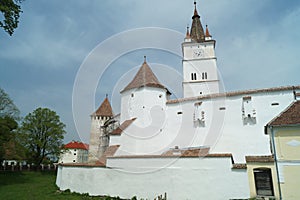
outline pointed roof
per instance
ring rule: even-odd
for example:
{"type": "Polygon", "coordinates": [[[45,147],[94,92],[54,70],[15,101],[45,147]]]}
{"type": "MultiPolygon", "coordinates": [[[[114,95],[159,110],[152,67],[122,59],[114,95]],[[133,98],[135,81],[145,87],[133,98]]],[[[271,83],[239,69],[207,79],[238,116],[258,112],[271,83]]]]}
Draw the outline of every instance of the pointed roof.
{"type": "Polygon", "coordinates": [[[111,105],[108,99],[108,98],[107,96],[99,107],[93,114],[93,115],[107,117],[112,117],[113,115],[113,113],[111,105]]]}
{"type": "Polygon", "coordinates": [[[189,26],[187,26],[186,37],[184,38],[188,39],[192,38],[190,36],[189,26]]]}
{"type": "Polygon", "coordinates": [[[299,125],[300,123],[300,101],[295,101],[281,113],[270,122],[269,121],[268,126],[274,126],[291,125],[299,125]]]}
{"type": "Polygon", "coordinates": [[[157,78],[145,60],[144,62],[137,73],[133,79],[121,92],[121,93],[128,90],[136,88],[147,87],[163,88],[166,89],[158,80],[157,78]]]}
{"type": "Polygon", "coordinates": [[[195,8],[194,9],[194,14],[192,18],[193,19],[192,22],[191,30],[190,34],[193,41],[198,42],[200,42],[205,41],[205,37],[203,28],[200,20],[200,16],[198,14],[196,6],[196,1],[194,1],[195,8]]]}
{"type": "Polygon", "coordinates": [[[212,37],[209,32],[208,25],[206,25],[206,32],[205,36],[208,37],[212,37]]]}
{"type": "Polygon", "coordinates": [[[125,129],[131,125],[136,118],[132,118],[134,119],[127,120],[125,121],[118,127],[111,132],[110,135],[115,135],[113,136],[121,135],[125,129]]]}
{"type": "Polygon", "coordinates": [[[87,150],[89,149],[89,145],[84,143],[75,141],[72,141],[67,144],[63,146],[65,147],[63,148],[68,149],[80,149],[87,150]]]}

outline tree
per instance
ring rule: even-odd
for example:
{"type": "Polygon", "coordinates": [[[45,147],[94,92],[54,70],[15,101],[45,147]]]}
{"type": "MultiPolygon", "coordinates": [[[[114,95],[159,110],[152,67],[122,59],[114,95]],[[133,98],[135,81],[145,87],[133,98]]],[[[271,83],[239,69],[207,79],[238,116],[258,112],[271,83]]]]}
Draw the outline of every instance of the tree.
{"type": "Polygon", "coordinates": [[[20,112],[9,96],[4,90],[0,88],[0,117],[3,117],[8,116],[18,121],[20,112]]]}
{"type": "Polygon", "coordinates": [[[14,130],[16,130],[18,126],[17,122],[12,118],[9,116],[3,116],[5,117],[0,117],[0,163],[2,163],[6,153],[6,146],[14,137],[13,129],[14,130]]]}
{"type": "Polygon", "coordinates": [[[14,131],[17,129],[18,125],[17,121],[19,118],[19,111],[17,107],[15,105],[12,100],[9,96],[4,90],[0,88],[0,163],[3,160],[7,149],[8,148],[7,143],[13,140],[15,136],[15,135],[14,131]]]}
{"type": "Polygon", "coordinates": [[[0,27],[4,29],[9,35],[12,35],[14,31],[17,27],[19,22],[20,13],[22,12],[21,9],[20,5],[17,4],[20,3],[24,0],[1,0],[0,3],[0,12],[3,14],[4,18],[4,19],[0,21],[0,27]]]}
{"type": "Polygon", "coordinates": [[[47,108],[38,108],[24,118],[20,130],[22,136],[20,140],[27,151],[27,158],[29,162],[32,162],[38,166],[44,161],[42,160],[50,159],[54,157],[56,158],[59,156],[61,147],[62,147],[65,130],[64,131],[65,125],[60,121],[60,117],[53,111],[47,108]]]}

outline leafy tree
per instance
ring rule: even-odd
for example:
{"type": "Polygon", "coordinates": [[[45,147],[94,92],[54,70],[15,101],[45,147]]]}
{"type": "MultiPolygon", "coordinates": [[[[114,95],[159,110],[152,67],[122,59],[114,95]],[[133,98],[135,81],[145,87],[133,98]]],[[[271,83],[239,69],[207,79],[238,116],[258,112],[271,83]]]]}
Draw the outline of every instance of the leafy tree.
{"type": "Polygon", "coordinates": [[[20,113],[18,109],[15,105],[12,100],[9,96],[4,90],[0,88],[0,117],[3,117],[8,116],[16,120],[20,119],[19,118],[19,115],[20,113]]]}
{"type": "Polygon", "coordinates": [[[47,108],[38,108],[31,113],[30,113],[25,117],[23,121],[20,129],[22,136],[20,140],[24,146],[27,150],[28,161],[35,163],[36,165],[40,165],[44,160],[50,159],[54,157],[57,158],[60,153],[60,149],[62,145],[65,132],[64,127],[65,129],[65,125],[60,121],[60,117],[56,113],[56,112],[51,110],[47,108]]]}
{"type": "Polygon", "coordinates": [[[4,158],[6,153],[6,150],[9,150],[9,145],[8,147],[7,143],[13,140],[15,136],[15,132],[14,134],[15,128],[16,130],[18,126],[17,121],[19,118],[19,111],[17,107],[15,105],[12,100],[9,96],[4,90],[0,88],[0,161],[1,163],[4,158]]]}
{"type": "Polygon", "coordinates": [[[6,147],[5,149],[6,144],[14,138],[14,135],[12,131],[16,129],[18,126],[17,122],[12,118],[9,116],[3,116],[5,117],[0,117],[0,162],[1,164],[5,156],[6,151],[5,153],[6,147]]]}
{"type": "Polygon", "coordinates": [[[12,35],[14,31],[17,27],[19,22],[20,13],[22,12],[21,9],[20,5],[17,4],[20,3],[24,0],[0,0],[0,12],[3,14],[4,18],[4,19],[0,21],[0,27],[4,29],[9,35],[12,35]]]}

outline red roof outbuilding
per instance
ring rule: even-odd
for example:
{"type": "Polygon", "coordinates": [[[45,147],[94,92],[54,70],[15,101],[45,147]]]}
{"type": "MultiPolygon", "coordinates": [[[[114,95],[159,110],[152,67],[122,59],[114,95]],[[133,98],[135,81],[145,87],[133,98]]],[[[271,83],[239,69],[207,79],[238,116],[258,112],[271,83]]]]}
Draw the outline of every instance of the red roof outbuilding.
{"type": "Polygon", "coordinates": [[[64,146],[65,149],[82,149],[87,150],[89,149],[89,145],[81,142],[73,141],[65,145],[64,146]]]}

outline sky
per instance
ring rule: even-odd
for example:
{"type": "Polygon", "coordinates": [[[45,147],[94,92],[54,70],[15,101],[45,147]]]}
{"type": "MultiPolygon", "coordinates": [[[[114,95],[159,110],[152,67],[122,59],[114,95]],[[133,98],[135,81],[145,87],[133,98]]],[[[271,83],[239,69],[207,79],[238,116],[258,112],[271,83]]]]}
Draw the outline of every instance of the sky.
{"type": "MultiPolygon", "coordinates": [[[[21,5],[23,12],[20,18],[19,26],[12,37],[0,29],[0,87],[6,91],[20,110],[23,117],[39,107],[47,107],[57,112],[62,122],[66,124],[66,135],[64,141],[81,140],[88,143],[89,138],[90,120],[89,116],[101,104],[107,93],[116,115],[120,109],[120,98],[119,91],[123,89],[132,78],[147,55],[147,61],[162,83],[171,88],[174,94],[173,98],[181,98],[181,81],[182,69],[180,52],[187,25],[191,24],[194,6],[192,0],[123,0],[115,1],[93,0],[26,0],[21,5]]],[[[211,34],[216,41],[216,52],[219,72],[226,91],[231,91],[292,85],[299,85],[300,64],[299,59],[300,45],[300,0],[197,0],[197,6],[203,26],[208,25],[211,34]]]]}

